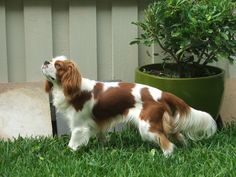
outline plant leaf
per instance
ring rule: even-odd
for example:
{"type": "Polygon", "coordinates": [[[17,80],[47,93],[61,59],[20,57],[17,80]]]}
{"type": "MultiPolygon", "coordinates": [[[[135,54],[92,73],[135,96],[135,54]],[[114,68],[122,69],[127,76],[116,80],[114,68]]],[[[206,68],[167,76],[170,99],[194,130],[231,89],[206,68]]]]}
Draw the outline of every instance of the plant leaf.
{"type": "Polygon", "coordinates": [[[222,32],[220,34],[225,40],[229,40],[229,39],[228,35],[222,32]]]}

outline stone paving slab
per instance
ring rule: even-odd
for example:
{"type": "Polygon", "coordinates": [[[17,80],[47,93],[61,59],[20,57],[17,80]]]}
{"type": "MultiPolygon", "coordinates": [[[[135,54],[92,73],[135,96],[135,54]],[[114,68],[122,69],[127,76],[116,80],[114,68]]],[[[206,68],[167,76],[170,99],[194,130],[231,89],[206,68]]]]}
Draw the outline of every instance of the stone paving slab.
{"type": "Polygon", "coordinates": [[[50,112],[49,102],[48,95],[44,91],[44,82],[36,82],[34,83],[0,83],[0,139],[11,139],[18,136],[27,137],[34,136],[32,137],[39,136],[47,136],[52,135],[52,130],[50,112]]]}

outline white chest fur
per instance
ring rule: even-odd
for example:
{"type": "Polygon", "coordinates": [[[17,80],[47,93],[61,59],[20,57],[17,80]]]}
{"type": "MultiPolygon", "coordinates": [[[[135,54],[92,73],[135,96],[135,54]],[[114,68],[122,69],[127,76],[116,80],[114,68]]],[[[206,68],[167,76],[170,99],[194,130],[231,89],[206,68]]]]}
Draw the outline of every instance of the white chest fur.
{"type": "Polygon", "coordinates": [[[86,102],[83,109],[79,111],[75,111],[77,110],[69,103],[68,98],[66,98],[64,94],[63,89],[59,87],[54,87],[53,90],[52,95],[53,93],[53,103],[56,108],[56,110],[64,115],[64,118],[66,118],[68,122],[68,124],[72,131],[74,128],[75,127],[85,127],[83,126],[89,127],[93,129],[97,126],[96,125],[92,118],[91,108],[94,103],[94,100],[92,99],[86,102]]]}
{"type": "Polygon", "coordinates": [[[53,96],[53,103],[55,107],[56,107],[59,112],[61,112],[65,110],[69,107],[69,103],[67,101],[65,96],[63,92],[63,89],[59,87],[54,87],[52,92],[53,96]]]}

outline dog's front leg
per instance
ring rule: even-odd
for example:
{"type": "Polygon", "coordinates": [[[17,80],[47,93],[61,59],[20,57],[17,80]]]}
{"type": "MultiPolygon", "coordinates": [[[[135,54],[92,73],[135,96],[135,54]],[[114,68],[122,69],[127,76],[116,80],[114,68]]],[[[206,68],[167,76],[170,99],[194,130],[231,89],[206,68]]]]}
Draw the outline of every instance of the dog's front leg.
{"type": "Polygon", "coordinates": [[[96,136],[98,140],[98,141],[102,143],[107,143],[109,141],[109,137],[108,139],[106,135],[104,132],[99,132],[99,134],[98,132],[96,136]]]}
{"type": "Polygon", "coordinates": [[[73,150],[77,150],[79,146],[86,145],[87,145],[88,142],[90,137],[90,132],[89,128],[85,127],[77,127],[72,130],[72,131],[70,140],[68,146],[73,150]]]}

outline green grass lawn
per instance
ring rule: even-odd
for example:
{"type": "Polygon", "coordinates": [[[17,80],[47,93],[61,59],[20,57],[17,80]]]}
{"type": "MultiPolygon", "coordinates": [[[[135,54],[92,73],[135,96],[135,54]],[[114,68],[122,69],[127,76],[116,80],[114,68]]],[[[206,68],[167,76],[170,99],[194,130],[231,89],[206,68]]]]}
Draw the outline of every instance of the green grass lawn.
{"type": "Polygon", "coordinates": [[[76,176],[80,177],[84,176],[88,177],[92,176],[123,177],[132,177],[139,176],[144,177],[165,176],[169,177],[186,176],[194,176],[198,177],[203,176],[221,177],[236,176],[236,124],[223,129],[210,139],[197,142],[193,142],[189,141],[189,147],[181,147],[181,145],[177,144],[178,147],[173,156],[165,159],[159,147],[151,143],[142,141],[137,131],[132,129],[128,129],[122,132],[116,133],[110,133],[111,140],[106,144],[99,143],[96,139],[91,139],[90,143],[76,152],[72,152],[67,146],[69,139],[68,135],[54,138],[46,138],[28,139],[18,138],[13,142],[9,142],[0,141],[0,176],[12,177],[56,176],[76,176]]]}

